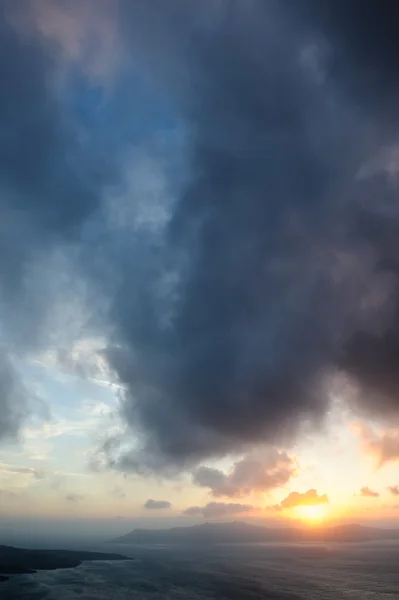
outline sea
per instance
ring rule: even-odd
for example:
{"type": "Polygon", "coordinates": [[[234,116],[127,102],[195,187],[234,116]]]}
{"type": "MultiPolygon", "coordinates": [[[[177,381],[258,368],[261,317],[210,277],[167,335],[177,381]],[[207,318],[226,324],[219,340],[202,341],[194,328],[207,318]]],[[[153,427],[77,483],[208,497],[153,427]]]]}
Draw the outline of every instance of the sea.
{"type": "Polygon", "coordinates": [[[358,544],[218,544],[203,546],[138,546],[122,544],[108,544],[90,549],[123,554],[133,559],[128,561],[108,561],[84,562],[78,568],[39,572],[32,575],[17,576],[0,586],[0,600],[206,600],[399,600],[399,542],[374,542],[358,544]]]}

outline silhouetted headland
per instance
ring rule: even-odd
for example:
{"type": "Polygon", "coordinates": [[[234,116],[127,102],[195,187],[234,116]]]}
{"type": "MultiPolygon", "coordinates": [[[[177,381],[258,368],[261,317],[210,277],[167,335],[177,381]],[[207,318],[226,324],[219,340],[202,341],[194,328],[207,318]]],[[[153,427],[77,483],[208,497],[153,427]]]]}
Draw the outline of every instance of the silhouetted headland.
{"type": "Polygon", "coordinates": [[[41,550],[21,549],[8,546],[0,546],[0,582],[4,582],[8,579],[7,575],[18,574],[26,574],[33,573],[38,570],[50,570],[77,567],[82,561],[115,560],[131,560],[128,558],[118,554],[113,554],[81,551],[59,550],[41,550]]]}

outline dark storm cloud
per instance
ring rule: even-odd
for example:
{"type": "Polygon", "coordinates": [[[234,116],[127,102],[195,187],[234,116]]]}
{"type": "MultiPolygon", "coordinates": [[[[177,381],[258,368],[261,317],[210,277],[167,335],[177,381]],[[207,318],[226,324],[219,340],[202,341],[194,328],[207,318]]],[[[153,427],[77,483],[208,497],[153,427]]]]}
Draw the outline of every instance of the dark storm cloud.
{"type": "Polygon", "coordinates": [[[214,497],[227,496],[241,496],[256,491],[266,492],[286,484],[295,473],[296,466],[293,460],[285,453],[272,448],[266,456],[260,457],[248,456],[236,463],[231,471],[227,474],[218,469],[202,466],[196,469],[193,474],[193,481],[197,486],[209,488],[214,497]]]}
{"type": "MultiPolygon", "coordinates": [[[[362,391],[350,396],[380,415],[397,411],[397,300],[398,212],[396,204],[396,181],[378,161],[387,144],[395,142],[397,131],[384,107],[396,101],[396,87],[388,85],[396,64],[391,28],[386,42],[393,64],[385,66],[384,43],[377,30],[382,20],[362,19],[363,8],[347,12],[342,2],[326,2],[322,11],[317,3],[265,2],[232,2],[198,6],[177,1],[169,3],[120,3],[126,45],[156,80],[160,90],[179,109],[192,128],[189,158],[191,179],[176,201],[165,236],[140,257],[150,268],[135,270],[139,278],[124,276],[121,291],[114,299],[111,315],[120,332],[120,346],[108,356],[126,389],[121,414],[128,427],[141,428],[142,449],[118,456],[117,441],[113,440],[110,464],[123,469],[161,469],[173,464],[183,466],[263,440],[290,439],[302,421],[319,422],[327,412],[332,385],[362,391]],[[164,274],[172,273],[173,285],[160,286],[164,274]],[[372,45],[363,56],[364,40],[370,38],[372,45]],[[166,325],[159,315],[163,308],[168,315],[166,325]],[[137,20],[143,25],[141,33],[136,30],[137,20]]],[[[377,3],[365,3],[368,7],[377,10],[377,3]]]]}
{"type": "Polygon", "coordinates": [[[73,234],[74,230],[95,207],[98,201],[98,189],[97,178],[101,175],[91,163],[92,157],[84,153],[84,147],[79,141],[69,120],[71,116],[61,99],[62,93],[58,80],[57,48],[44,43],[40,38],[18,26],[18,22],[29,9],[25,3],[2,0],[0,71],[3,89],[0,101],[0,125],[2,133],[0,144],[0,200],[3,214],[1,236],[2,247],[1,260],[2,293],[23,292],[28,293],[29,289],[23,289],[25,269],[33,262],[35,250],[73,234]]]}
{"type": "MultiPolygon", "coordinates": [[[[320,423],[328,410],[331,390],[345,393],[359,407],[379,416],[397,415],[399,338],[398,286],[399,230],[395,152],[398,139],[396,71],[399,65],[394,6],[371,2],[260,0],[203,3],[119,0],[115,4],[124,78],[110,94],[122,94],[122,125],[114,128],[106,110],[104,119],[113,144],[110,148],[89,130],[78,136],[82,123],[60,98],[56,42],[25,33],[1,20],[0,74],[5,92],[0,100],[0,207],[2,211],[0,280],[5,329],[13,342],[37,348],[51,303],[46,286],[58,269],[35,276],[33,260],[72,243],[78,247],[79,273],[85,274],[108,311],[99,334],[109,336],[105,355],[124,388],[121,394],[121,416],[127,428],[127,439],[110,438],[105,446],[108,465],[125,470],[163,470],[192,466],[209,457],[246,450],[253,444],[290,441],[302,422],[320,423]],[[120,202],[112,197],[100,215],[94,212],[108,188],[113,159],[124,155],[124,131],[141,118],[144,104],[129,110],[136,96],[138,71],[161,105],[182,125],[185,135],[184,174],[178,173],[171,136],[163,149],[167,184],[160,185],[165,215],[146,229],[133,210],[124,216],[120,202]],[[100,150],[104,146],[110,163],[105,169],[100,150]],[[134,449],[126,451],[128,439],[134,440],[134,449]]],[[[127,201],[136,208],[140,201],[140,188],[126,191],[127,201]]],[[[24,3],[0,3],[23,11],[24,3]]]]}
{"type": "MultiPolygon", "coordinates": [[[[66,120],[67,114],[62,113],[56,90],[56,64],[49,51],[45,51],[39,40],[19,32],[3,18],[1,25],[1,42],[2,46],[0,71],[4,87],[0,107],[2,136],[0,152],[0,172],[3,202],[17,211],[27,214],[34,224],[52,233],[68,231],[92,210],[96,199],[91,186],[79,164],[80,148],[70,136],[66,120]]],[[[11,8],[10,2],[3,0],[2,4],[11,8]]]]}
{"type": "MultiPolygon", "coordinates": [[[[329,69],[340,88],[361,116],[369,123],[371,144],[398,144],[398,121],[397,104],[399,89],[398,73],[399,65],[399,42],[394,24],[399,16],[399,5],[391,1],[380,3],[374,0],[343,2],[308,0],[307,5],[310,26],[314,26],[327,37],[332,47],[329,69]]],[[[356,379],[363,389],[365,401],[370,403],[371,410],[377,413],[398,408],[399,381],[397,368],[399,356],[398,270],[398,193],[397,182],[392,172],[397,172],[397,162],[394,158],[394,164],[386,165],[386,171],[391,171],[391,177],[382,168],[356,192],[362,195],[362,209],[356,216],[358,234],[370,244],[379,260],[375,269],[392,277],[390,299],[381,300],[379,309],[382,314],[390,305],[391,320],[384,330],[355,332],[346,342],[340,365],[356,379]]]]}
{"type": "Polygon", "coordinates": [[[167,509],[171,508],[171,504],[169,501],[148,499],[144,504],[144,508],[151,510],[158,510],[167,509]]]}
{"type": "MultiPolygon", "coordinates": [[[[298,66],[296,45],[273,31],[280,23],[269,25],[261,5],[251,4],[250,10],[231,3],[232,11],[216,25],[216,31],[195,31],[195,12],[174,1],[172,12],[156,3],[166,27],[158,37],[167,58],[181,63],[183,103],[195,130],[195,145],[192,151],[193,182],[183,194],[173,213],[164,248],[154,250],[185,261],[178,272],[171,326],[161,329],[152,292],[154,281],[140,281],[139,322],[131,291],[134,281],[125,280],[124,293],[115,299],[114,312],[125,345],[109,358],[128,389],[122,412],[129,425],[138,423],[148,434],[148,445],[141,456],[125,457],[120,466],[133,468],[144,459],[152,469],[160,462],[194,462],[206,455],[221,454],[236,446],[294,428],[296,417],[319,417],[323,412],[319,376],[326,363],[325,355],[334,347],[324,310],[335,311],[334,294],[318,263],[321,239],[308,239],[307,229],[314,221],[321,233],[317,203],[325,203],[326,167],[318,156],[318,146],[332,134],[325,105],[317,100],[319,93],[298,66]],[[176,47],[174,31],[187,29],[194,35],[187,64],[183,58],[184,47],[176,47]],[[298,194],[304,205],[295,207],[298,194]],[[308,125],[315,130],[308,137],[308,125]]],[[[160,68],[173,78],[175,63],[168,63],[160,68]]]]}
{"type": "MultiPolygon", "coordinates": [[[[385,101],[389,98],[393,101],[393,95],[398,91],[397,70],[399,59],[399,44],[395,24],[399,16],[399,8],[396,2],[390,0],[380,3],[375,0],[366,0],[362,2],[338,0],[329,0],[322,2],[315,0],[305,0],[300,4],[292,0],[291,5],[299,13],[305,14],[308,19],[308,26],[325,35],[330,43],[337,49],[332,64],[336,75],[349,86],[348,91],[353,94],[360,94],[362,104],[368,108],[377,110],[381,107],[380,102],[384,102],[385,107],[394,110],[394,103],[385,101]]],[[[385,117],[392,118],[397,111],[386,114],[378,113],[378,120],[385,117]]]]}

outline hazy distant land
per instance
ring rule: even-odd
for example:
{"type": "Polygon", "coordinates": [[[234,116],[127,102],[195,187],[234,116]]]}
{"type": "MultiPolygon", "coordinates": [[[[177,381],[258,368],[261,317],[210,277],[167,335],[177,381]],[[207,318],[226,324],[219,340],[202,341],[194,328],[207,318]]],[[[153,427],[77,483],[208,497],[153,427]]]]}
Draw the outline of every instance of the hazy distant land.
{"type": "Polygon", "coordinates": [[[35,550],[21,549],[8,546],[0,546],[0,583],[8,580],[7,575],[18,574],[27,574],[36,572],[38,570],[48,570],[77,567],[82,561],[105,560],[130,560],[126,557],[121,555],[92,552],[61,550],[35,550]]]}
{"type": "Polygon", "coordinates": [[[273,542],[297,542],[301,541],[318,542],[355,542],[385,540],[399,540],[399,529],[386,529],[362,526],[355,524],[332,526],[324,526],[296,528],[268,528],[240,522],[232,523],[207,523],[193,526],[154,530],[146,529],[136,529],[112,541],[119,543],[133,544],[186,543],[250,543],[273,542]]]}

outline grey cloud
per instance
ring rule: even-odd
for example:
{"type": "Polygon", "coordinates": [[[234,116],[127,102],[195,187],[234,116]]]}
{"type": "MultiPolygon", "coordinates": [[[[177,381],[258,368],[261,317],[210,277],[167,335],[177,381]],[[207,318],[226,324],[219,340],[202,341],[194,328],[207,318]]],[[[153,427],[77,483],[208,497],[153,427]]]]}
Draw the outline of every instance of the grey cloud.
{"type": "Polygon", "coordinates": [[[393,486],[389,486],[388,488],[388,490],[392,495],[396,496],[399,496],[399,486],[397,485],[393,486]]]}
{"type": "Polygon", "coordinates": [[[125,499],[127,495],[126,496],[126,492],[121,488],[122,487],[116,486],[112,489],[111,494],[114,498],[121,499],[125,499]]]}
{"type": "Polygon", "coordinates": [[[377,498],[381,495],[377,492],[370,489],[369,487],[365,486],[366,487],[362,487],[360,491],[360,496],[364,497],[377,498]]]}
{"type": "Polygon", "coordinates": [[[186,509],[182,512],[187,516],[201,516],[205,518],[220,518],[232,516],[243,513],[247,513],[253,511],[254,507],[251,505],[235,503],[211,502],[204,506],[193,506],[186,509]]]}
{"type": "Polygon", "coordinates": [[[27,391],[14,368],[10,359],[4,351],[0,351],[0,441],[4,439],[16,436],[21,425],[29,413],[29,395],[27,391]]]}
{"type": "Polygon", "coordinates": [[[272,448],[259,457],[250,455],[235,463],[232,470],[227,474],[220,470],[203,466],[196,469],[193,474],[193,482],[199,486],[209,488],[214,497],[225,496],[241,496],[256,491],[268,491],[286,484],[295,473],[296,465],[292,458],[285,452],[272,448]]]}
{"type": "Polygon", "coordinates": [[[45,476],[45,471],[31,467],[21,467],[0,463],[0,473],[10,473],[21,474],[32,475],[36,479],[43,479],[45,476]]]}
{"type": "Polygon", "coordinates": [[[159,500],[157,501],[152,499],[148,499],[144,505],[144,508],[152,510],[156,510],[167,509],[171,508],[171,503],[168,501],[163,500],[159,500]]]}
{"type": "Polygon", "coordinates": [[[65,496],[65,499],[69,502],[73,503],[77,503],[83,500],[84,499],[84,495],[74,493],[70,493],[65,496]]]}
{"type": "Polygon", "coordinates": [[[389,462],[394,462],[399,460],[399,429],[388,429],[380,433],[376,433],[372,430],[360,425],[357,428],[357,432],[365,452],[369,454],[375,458],[378,468],[389,462]]]}
{"type": "Polygon", "coordinates": [[[60,473],[55,472],[48,476],[48,484],[52,490],[61,490],[64,486],[66,482],[65,476],[60,473]]]}
{"type": "Polygon", "coordinates": [[[369,447],[371,451],[376,457],[379,465],[381,466],[387,462],[394,462],[399,460],[399,430],[385,432],[380,437],[370,441],[369,447]]]}

